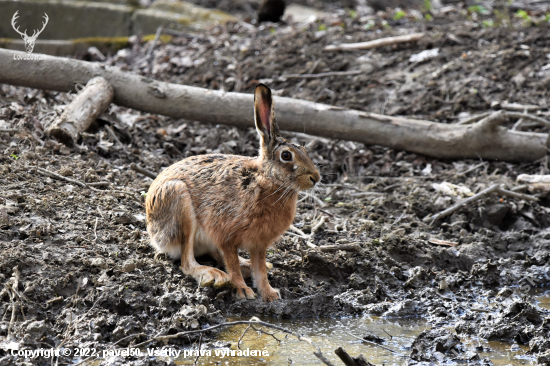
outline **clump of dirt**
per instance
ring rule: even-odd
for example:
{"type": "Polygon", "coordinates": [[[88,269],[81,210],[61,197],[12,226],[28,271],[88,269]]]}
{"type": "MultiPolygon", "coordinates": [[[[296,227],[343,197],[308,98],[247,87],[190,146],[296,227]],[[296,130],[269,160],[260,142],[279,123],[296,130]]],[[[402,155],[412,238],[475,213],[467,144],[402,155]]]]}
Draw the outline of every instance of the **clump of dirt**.
{"type": "MultiPolygon", "coordinates": [[[[308,235],[324,215],[325,221],[310,240],[315,246],[357,244],[359,249],[325,252],[310,248],[302,235],[284,234],[266,259],[274,265],[268,281],[282,292],[281,302],[234,301],[231,291],[197,287],[196,282],[182,273],[177,263],[153,252],[145,229],[144,196],[152,180],[129,169],[131,162],[156,173],[182,158],[205,153],[255,155],[259,146],[255,129],[228,128],[150,115],[114,106],[71,149],[46,137],[43,131],[73,95],[4,85],[0,86],[0,127],[18,129],[16,133],[0,132],[0,283],[0,337],[23,348],[91,346],[101,349],[136,345],[158,335],[169,335],[219,324],[228,316],[331,317],[370,313],[385,316],[424,316],[433,326],[452,325],[459,334],[474,334],[490,339],[527,344],[541,363],[548,357],[549,314],[533,302],[528,290],[550,285],[549,201],[543,196],[536,202],[490,194],[438,222],[426,223],[421,220],[463,198],[436,191],[433,183],[449,182],[478,192],[498,182],[512,188],[519,173],[548,173],[547,160],[520,164],[502,162],[442,161],[390,149],[282,131],[295,144],[305,145],[315,163],[320,166],[324,183],[319,190],[301,196],[294,226],[308,235]],[[106,125],[112,127],[123,147],[106,131],[106,125]],[[43,170],[54,172],[70,180],[54,178],[43,170]],[[452,244],[436,245],[432,239],[452,244]],[[74,181],[89,183],[89,189],[74,181]]],[[[548,36],[543,27],[487,28],[458,11],[435,16],[431,23],[410,20],[394,21],[387,15],[364,19],[346,14],[302,26],[270,25],[257,28],[241,23],[212,29],[209,33],[180,38],[158,46],[150,59],[145,57],[148,47],[137,40],[131,48],[109,56],[105,62],[149,77],[219,90],[250,92],[258,81],[267,82],[276,94],[362,110],[427,118],[451,124],[460,113],[485,112],[493,100],[541,105],[539,116],[549,116],[546,95],[548,36]],[[400,33],[399,29],[427,31],[428,36],[422,42],[359,52],[327,53],[321,49],[329,43],[362,41],[400,33]],[[361,69],[365,72],[355,76],[297,79],[284,75],[361,69]],[[439,56],[424,62],[409,62],[410,56],[432,48],[440,48],[439,56]]],[[[456,359],[483,364],[448,331],[429,330],[416,340],[408,362],[442,362],[456,359]]],[[[176,344],[206,343],[215,348],[213,332],[169,339],[176,344]]],[[[0,363],[22,364],[25,360],[0,348],[0,363]]],[[[136,358],[140,365],[157,365],[165,361],[136,358]]],[[[200,258],[201,263],[216,265],[212,258],[200,258]]],[[[74,357],[60,357],[59,362],[73,363],[74,357]]]]}
{"type": "Polygon", "coordinates": [[[477,353],[467,352],[466,348],[458,336],[445,329],[433,329],[424,331],[416,338],[411,346],[410,360],[407,364],[412,365],[424,362],[439,363],[443,362],[449,358],[455,362],[464,362],[470,365],[493,365],[488,359],[481,359],[477,353]]]}

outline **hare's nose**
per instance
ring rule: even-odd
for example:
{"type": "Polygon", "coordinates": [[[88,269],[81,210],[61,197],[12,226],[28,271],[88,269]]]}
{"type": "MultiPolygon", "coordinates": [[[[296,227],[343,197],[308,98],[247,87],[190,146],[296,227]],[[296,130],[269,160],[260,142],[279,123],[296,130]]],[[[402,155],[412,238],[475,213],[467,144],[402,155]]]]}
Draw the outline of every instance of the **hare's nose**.
{"type": "Polygon", "coordinates": [[[309,176],[310,180],[313,184],[314,186],[319,181],[317,177],[310,176],[310,178],[309,176]]]}

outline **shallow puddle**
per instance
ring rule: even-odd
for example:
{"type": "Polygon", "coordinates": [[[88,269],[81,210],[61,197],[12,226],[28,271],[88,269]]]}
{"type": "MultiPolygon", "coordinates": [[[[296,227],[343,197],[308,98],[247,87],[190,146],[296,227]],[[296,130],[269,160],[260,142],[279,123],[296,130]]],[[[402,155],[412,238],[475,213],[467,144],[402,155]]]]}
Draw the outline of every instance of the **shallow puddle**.
{"type": "MultiPolygon", "coordinates": [[[[261,316],[261,320],[286,328],[309,338],[320,347],[325,357],[336,365],[343,364],[334,353],[335,348],[342,347],[351,355],[356,356],[362,354],[372,363],[379,365],[403,365],[406,360],[402,357],[410,352],[409,348],[415,337],[431,325],[419,318],[397,318],[391,319],[372,316],[361,317],[333,319],[325,318],[315,319],[275,319],[261,316]],[[372,344],[365,344],[353,336],[363,337],[367,334],[375,335],[386,340],[382,347],[372,344]],[[394,351],[389,351],[383,346],[394,351]]],[[[227,355],[223,357],[212,352],[212,356],[199,358],[197,365],[257,365],[263,363],[271,365],[318,365],[322,364],[312,353],[316,350],[310,345],[278,331],[267,330],[280,340],[280,343],[270,335],[262,334],[250,329],[242,336],[248,325],[241,325],[226,329],[219,334],[218,341],[231,343],[231,349],[236,351],[235,356],[227,355]],[[240,348],[242,352],[250,351],[267,352],[270,356],[238,356],[237,340],[242,337],[240,348]]],[[[488,358],[496,365],[530,365],[535,364],[534,358],[525,354],[529,346],[497,342],[459,336],[469,349],[483,347],[484,351],[478,353],[483,358],[488,358]]],[[[538,306],[550,309],[550,292],[546,290],[537,297],[538,306]]],[[[181,365],[192,365],[196,357],[180,358],[175,361],[181,365]]],[[[233,318],[229,321],[248,320],[248,318],[233,318]]]]}
{"type": "Polygon", "coordinates": [[[550,290],[546,289],[536,289],[534,292],[537,301],[537,305],[546,309],[550,309],[550,290]]]}

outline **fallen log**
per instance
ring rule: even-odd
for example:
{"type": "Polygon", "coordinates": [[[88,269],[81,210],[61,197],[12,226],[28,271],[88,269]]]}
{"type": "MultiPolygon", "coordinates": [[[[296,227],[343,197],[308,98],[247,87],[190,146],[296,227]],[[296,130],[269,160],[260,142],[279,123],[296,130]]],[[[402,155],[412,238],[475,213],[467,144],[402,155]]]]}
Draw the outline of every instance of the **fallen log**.
{"type": "Polygon", "coordinates": [[[75,143],[82,132],[88,129],[101,113],[107,109],[112,101],[114,94],[113,88],[108,81],[101,77],[97,77],[90,80],[84,88],[80,91],[69,105],[67,105],[62,115],[55,120],[47,129],[47,133],[51,136],[66,144],[71,145],[75,143]]]}
{"type": "MultiPolygon", "coordinates": [[[[370,145],[380,145],[439,158],[477,158],[513,161],[532,161],[546,156],[548,134],[512,131],[500,126],[506,116],[504,111],[497,112],[476,123],[469,125],[446,124],[386,116],[341,108],[284,97],[275,97],[277,119],[281,129],[338,139],[358,141],[370,145]]],[[[112,86],[115,94],[113,102],[119,105],[149,113],[215,124],[225,124],[244,128],[253,126],[253,94],[227,93],[200,88],[157,81],[138,75],[122,71],[116,67],[65,58],[46,56],[44,60],[33,62],[23,62],[16,59],[26,53],[0,49],[0,83],[67,92],[73,90],[77,83],[85,84],[91,79],[98,76],[104,77],[112,86]]]]}

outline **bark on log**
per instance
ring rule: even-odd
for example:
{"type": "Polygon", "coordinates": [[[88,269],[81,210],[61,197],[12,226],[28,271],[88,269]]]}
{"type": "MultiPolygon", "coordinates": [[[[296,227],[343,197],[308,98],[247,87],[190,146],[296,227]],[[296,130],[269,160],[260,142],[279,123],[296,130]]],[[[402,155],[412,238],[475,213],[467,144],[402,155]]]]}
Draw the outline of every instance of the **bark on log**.
{"type": "MultiPolygon", "coordinates": [[[[281,129],[300,132],[332,138],[357,141],[370,145],[381,145],[400,150],[405,150],[438,158],[477,158],[513,161],[532,161],[546,156],[548,134],[514,131],[503,128],[491,117],[470,125],[454,125],[392,117],[334,107],[285,97],[275,97],[277,119],[281,129]]],[[[0,83],[66,92],[74,89],[76,83],[86,84],[92,78],[102,76],[114,87],[114,103],[141,111],[213,124],[225,124],[240,127],[253,127],[253,94],[227,93],[199,88],[156,81],[139,75],[121,71],[119,68],[65,58],[46,56],[43,61],[25,62],[14,60],[14,55],[24,56],[23,52],[0,50],[0,83]]]]}
{"type": "Polygon", "coordinates": [[[100,114],[108,108],[113,99],[114,93],[113,88],[108,81],[101,77],[97,77],[90,80],[87,84],[85,88],[80,91],[69,105],[65,109],[62,115],[53,122],[47,129],[47,133],[51,136],[66,144],[71,145],[77,141],[80,133],[86,130],[97,118],[100,114]]]}

